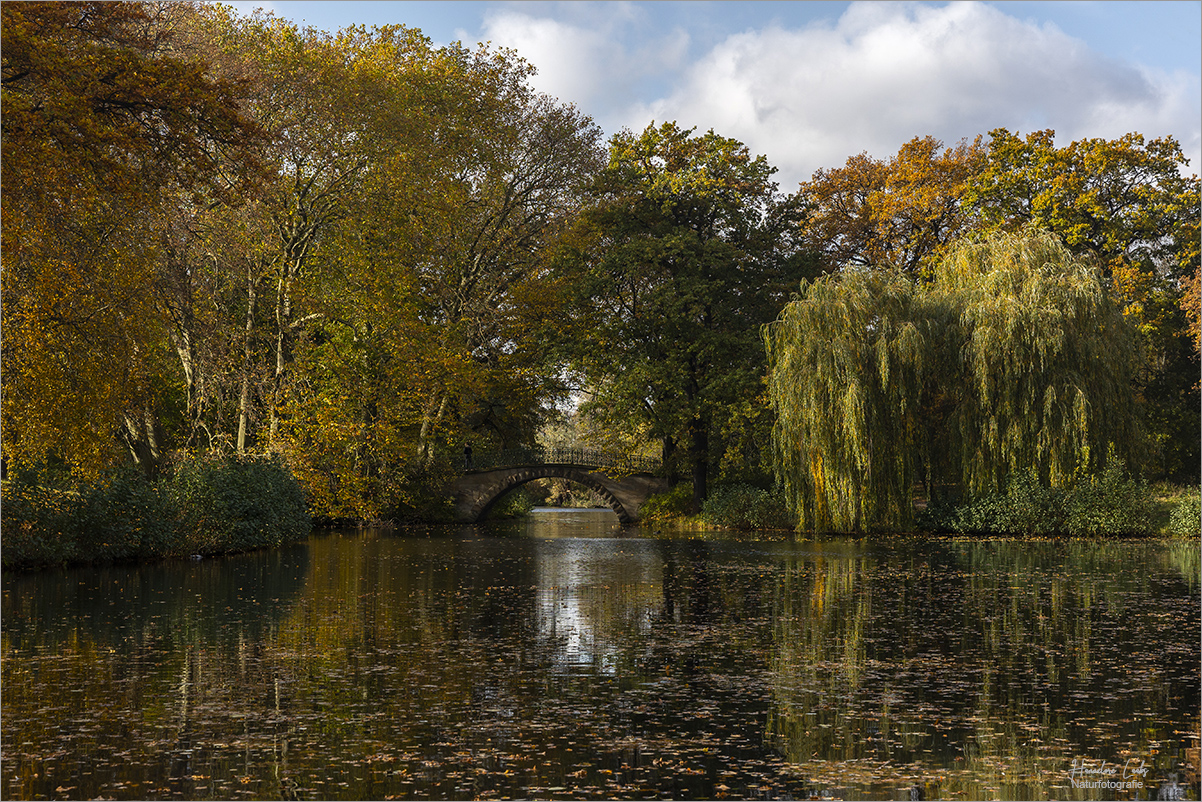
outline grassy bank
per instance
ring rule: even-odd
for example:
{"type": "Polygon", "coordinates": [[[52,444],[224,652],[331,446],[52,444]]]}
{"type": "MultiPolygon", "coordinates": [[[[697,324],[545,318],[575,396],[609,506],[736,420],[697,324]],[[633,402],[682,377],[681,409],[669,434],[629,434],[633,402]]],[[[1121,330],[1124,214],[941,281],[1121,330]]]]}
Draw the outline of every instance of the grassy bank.
{"type": "Polygon", "coordinates": [[[294,542],[308,536],[312,525],[302,492],[290,473],[277,461],[266,457],[201,457],[181,463],[171,475],[152,481],[132,470],[121,471],[87,486],[41,475],[21,475],[3,483],[2,547],[0,555],[4,570],[25,570],[73,564],[119,562],[239,552],[294,542]]]}
{"type": "MultiPolygon", "coordinates": [[[[1026,476],[1016,476],[1005,492],[957,505],[935,506],[918,514],[918,532],[1015,536],[1054,536],[1079,537],[1124,535],[1199,538],[1202,527],[1202,506],[1199,489],[1159,485],[1152,487],[1126,475],[1118,464],[1091,481],[1066,489],[1044,487],[1026,476]]],[[[699,514],[691,513],[691,486],[682,483],[666,493],[650,497],[641,510],[643,522],[661,521],[698,529],[793,529],[797,518],[787,510],[783,495],[777,490],[742,484],[716,486],[699,514]]]]}

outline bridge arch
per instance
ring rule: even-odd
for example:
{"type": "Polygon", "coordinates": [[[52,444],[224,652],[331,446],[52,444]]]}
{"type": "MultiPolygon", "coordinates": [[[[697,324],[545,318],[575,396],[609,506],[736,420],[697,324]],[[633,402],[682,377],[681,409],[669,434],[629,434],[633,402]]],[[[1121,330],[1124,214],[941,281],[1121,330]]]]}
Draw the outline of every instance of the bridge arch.
{"type": "Polygon", "coordinates": [[[594,491],[617,515],[621,523],[628,524],[637,521],[637,510],[629,510],[599,475],[570,466],[560,465],[541,465],[494,472],[499,475],[497,481],[483,488],[465,516],[468,522],[476,523],[482,520],[495,503],[511,491],[531,481],[543,478],[560,478],[580,484],[594,491]]]}

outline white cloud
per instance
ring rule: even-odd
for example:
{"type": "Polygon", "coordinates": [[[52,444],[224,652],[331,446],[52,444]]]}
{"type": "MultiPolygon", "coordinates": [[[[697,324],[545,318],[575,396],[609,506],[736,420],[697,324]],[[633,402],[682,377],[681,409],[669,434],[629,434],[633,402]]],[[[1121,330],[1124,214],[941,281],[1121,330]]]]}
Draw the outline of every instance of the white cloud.
{"type": "Polygon", "coordinates": [[[622,3],[586,3],[504,10],[487,16],[483,30],[492,43],[512,47],[539,68],[534,86],[591,113],[608,133],[669,120],[739,139],[780,169],[777,178],[787,192],[819,168],[841,166],[850,156],[864,151],[885,159],[911,138],[931,134],[950,145],[1001,126],[1021,134],[1055,128],[1059,144],[1086,137],[1114,138],[1135,130],[1149,137],[1175,135],[1191,161],[1189,172],[1199,171],[1201,89],[1197,73],[1169,73],[1104,56],[1052,25],[1017,19],[1001,9],[978,3],[950,3],[940,7],[906,3],[854,3],[835,21],[790,28],[771,26],[729,35],[701,54],[689,54],[690,38],[682,27],[656,30],[645,6],[622,3]]]}
{"type": "Polygon", "coordinates": [[[505,10],[489,13],[484,19],[483,36],[494,44],[512,48],[538,69],[532,83],[535,88],[566,102],[573,102],[602,121],[636,96],[642,83],[665,73],[675,72],[683,67],[689,38],[684,31],[677,29],[657,35],[652,42],[639,42],[636,33],[646,25],[645,15],[638,7],[628,3],[607,3],[599,10],[590,4],[582,5],[572,21],[533,16],[519,11],[505,10]]]}
{"type": "Polygon", "coordinates": [[[865,151],[879,158],[888,157],[912,137],[933,134],[949,144],[1000,127],[1023,133],[1053,127],[1061,144],[1088,136],[1115,137],[1136,129],[1149,137],[1171,134],[1179,138],[1196,171],[1199,152],[1199,94],[1197,77],[1142,69],[1103,57],[1049,24],[1041,27],[980,4],[954,3],[940,8],[902,4],[857,4],[850,7],[835,26],[812,26],[797,30],[772,28],[731,36],[694,64],[683,83],[667,97],[631,106],[623,123],[635,129],[650,120],[672,119],[739,139],[779,167],[782,189],[790,190],[820,167],[841,166],[849,156],[865,151]]]}

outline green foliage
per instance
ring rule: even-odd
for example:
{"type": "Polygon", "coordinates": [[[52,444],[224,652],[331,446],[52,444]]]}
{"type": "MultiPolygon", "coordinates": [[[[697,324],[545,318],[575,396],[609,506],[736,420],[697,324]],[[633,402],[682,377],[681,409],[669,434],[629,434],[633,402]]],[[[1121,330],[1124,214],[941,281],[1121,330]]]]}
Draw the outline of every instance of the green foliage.
{"type": "Polygon", "coordinates": [[[691,515],[693,502],[692,489],[688,483],[681,483],[674,486],[667,492],[650,496],[644,503],[640,509],[640,519],[644,521],[664,521],[691,515]]]}
{"type": "Polygon", "coordinates": [[[0,554],[5,569],[16,567],[30,568],[63,564],[76,558],[77,551],[73,537],[72,512],[80,503],[77,493],[45,487],[33,482],[17,480],[3,482],[3,514],[0,518],[3,542],[0,554]]]}
{"type": "Polygon", "coordinates": [[[1137,355],[1131,329],[1109,298],[1098,269],[1074,257],[1051,234],[1030,228],[1019,233],[989,235],[962,243],[937,268],[931,297],[944,317],[945,363],[951,370],[938,378],[953,407],[945,422],[952,436],[947,444],[966,492],[976,497],[1001,490],[1005,477],[1033,468],[1045,485],[1061,486],[1102,469],[1110,445],[1126,460],[1143,455],[1131,385],[1137,355]]]}
{"type": "Polygon", "coordinates": [[[309,535],[310,522],[303,495],[293,478],[275,460],[251,457],[199,459],[183,463],[174,477],[153,482],[132,468],[122,469],[97,483],[64,489],[41,484],[36,476],[24,476],[3,485],[3,564],[5,568],[31,568],[80,562],[104,562],[242,551],[296,541],[309,535]]]}
{"type": "Polygon", "coordinates": [[[139,472],[128,467],[94,484],[63,489],[40,484],[41,477],[25,476],[4,485],[3,556],[5,567],[36,567],[82,561],[116,561],[138,556],[159,557],[176,552],[180,542],[176,526],[175,510],[159,485],[150,482],[139,472]]]}
{"type": "Polygon", "coordinates": [[[395,524],[418,522],[447,523],[454,521],[453,503],[446,493],[446,486],[460,474],[461,467],[447,459],[436,459],[424,467],[411,463],[401,472],[396,485],[402,492],[389,497],[382,506],[381,518],[395,524]]]}
{"type": "Polygon", "coordinates": [[[524,487],[518,487],[508,493],[496,502],[489,508],[486,518],[490,520],[497,520],[523,517],[529,514],[536,505],[534,500],[524,487]]]}
{"type": "Polygon", "coordinates": [[[1199,270],[1199,178],[1184,171],[1188,160],[1172,136],[1147,140],[1138,132],[1112,140],[1086,138],[1057,148],[1052,130],[1033,132],[1021,139],[1004,128],[992,130],[984,167],[969,182],[963,198],[981,228],[1015,230],[1031,223],[1054,234],[1072,253],[1094,259],[1105,276],[1108,290],[1139,336],[1140,357],[1134,384],[1157,458],[1146,465],[1150,472],[1180,482],[1197,481],[1199,465],[1199,420],[1198,349],[1189,336],[1183,308],[1190,308],[1188,281],[1199,270]]]}
{"type": "MultiPolygon", "coordinates": [[[[1076,537],[1111,535],[1146,535],[1155,532],[1153,499],[1147,484],[1128,475],[1121,460],[1111,459],[1100,474],[1068,487],[1051,487],[1040,481],[1032,470],[1011,476],[1004,493],[993,493],[962,506],[944,519],[947,528],[960,533],[1001,534],[1019,536],[1045,536],[1064,535],[1076,537]]],[[[932,518],[928,523],[937,524],[932,518]]]]}
{"type": "Polygon", "coordinates": [[[248,550],[268,546],[276,546],[302,539],[309,534],[311,522],[303,493],[292,477],[276,459],[253,456],[194,459],[180,466],[171,485],[172,493],[180,511],[182,533],[196,553],[207,554],[248,550]]]}
{"type": "Polygon", "coordinates": [[[1026,471],[1011,477],[1004,492],[995,492],[961,507],[953,519],[952,530],[963,533],[998,534],[1021,536],[1050,536],[1064,531],[1066,517],[1064,492],[1041,484],[1034,472],[1026,471]]]}
{"type": "Polygon", "coordinates": [[[796,517],[787,509],[783,492],[778,488],[769,490],[746,484],[719,485],[713,490],[703,506],[701,517],[705,523],[718,527],[748,530],[775,529],[793,529],[796,525],[796,517]]]}
{"type": "MultiPolygon", "coordinates": [[[[576,108],[535,92],[528,82],[533,68],[511,52],[451,45],[436,47],[414,30],[392,27],[303,40],[314,66],[292,65],[292,50],[275,45],[283,30],[265,28],[265,66],[304,77],[294,129],[309,136],[306,158],[298,161],[331,193],[318,207],[326,216],[302,271],[296,270],[296,315],[306,321],[281,384],[278,437],[319,515],[365,520],[405,518],[427,509],[432,500],[414,477],[424,467],[436,474],[435,453],[455,443],[506,448],[529,443],[541,416],[563,392],[540,332],[557,324],[559,289],[547,265],[589,179],[601,166],[600,130],[576,108]],[[318,67],[328,83],[307,84],[318,67]]],[[[299,177],[286,187],[308,187],[309,177],[299,177]]],[[[311,217],[297,206],[298,223],[311,217]]]]}
{"type": "Polygon", "coordinates": [[[802,284],[801,293],[765,331],[770,364],[769,392],[777,417],[774,433],[776,469],[791,509],[798,514],[800,526],[808,530],[853,531],[881,526],[909,529],[912,515],[911,488],[920,474],[920,436],[925,371],[932,356],[925,311],[912,283],[900,275],[856,270],[802,284]]]}
{"type": "Polygon", "coordinates": [[[523,486],[528,496],[535,502],[535,506],[545,506],[550,507],[608,509],[607,505],[593,489],[569,480],[558,478],[544,478],[529,483],[523,486]]]}
{"type": "Polygon", "coordinates": [[[139,556],[159,557],[171,554],[180,544],[181,540],[176,525],[173,506],[160,484],[148,482],[140,472],[127,468],[117,472],[110,480],[81,495],[81,503],[73,512],[74,537],[79,556],[106,561],[124,560],[139,556]]]}
{"type": "Polygon", "coordinates": [[[1194,487],[1181,495],[1172,510],[1166,530],[1167,535],[1179,538],[1198,538],[1202,532],[1202,494],[1198,488],[1194,487]]]}
{"type": "Polygon", "coordinates": [[[649,436],[663,440],[668,471],[687,469],[694,486],[694,513],[704,499],[710,470],[721,464],[726,434],[735,434],[742,450],[748,438],[730,427],[729,413],[746,402],[761,402],[763,355],[757,328],[774,317],[809,266],[788,243],[799,209],[777,192],[772,168],[763,156],[753,156],[744,144],[709,131],[703,135],[669,122],[637,133],[626,131],[611,138],[609,164],[595,182],[580,225],[581,243],[574,257],[577,317],[582,332],[569,332],[562,345],[595,393],[589,410],[644,424],[649,436]]]}
{"type": "Polygon", "coordinates": [[[1116,535],[1121,534],[1137,535],[1150,534],[1155,531],[1153,498],[1147,483],[1128,476],[1122,460],[1111,458],[1102,473],[1075,485],[1066,491],[1067,497],[1065,531],[1074,536],[1116,535]]]}
{"type": "Polygon", "coordinates": [[[1198,228],[1199,176],[1185,177],[1180,168],[1189,163],[1177,141],[1171,137],[1147,140],[1139,133],[1130,133],[1114,140],[1086,138],[1058,148],[1054,143],[1054,130],[1035,131],[1022,139],[1002,127],[991,131],[984,168],[970,180],[965,199],[986,226],[1012,228],[1031,223],[1056,234],[1074,253],[1093,253],[1111,266],[1128,265],[1145,272],[1183,278],[1198,266],[1198,228]]]}
{"type": "MultiPolygon", "coordinates": [[[[9,464],[30,466],[55,457],[95,484],[67,517],[94,522],[69,543],[109,558],[174,549],[147,521],[164,501],[112,471],[129,454],[154,475],[170,452],[262,448],[283,454],[318,515],[357,520],[447,518],[439,450],[528,445],[577,377],[589,390],[584,436],[661,452],[669,475],[689,474],[696,513],[711,481],[760,483],[771,456],[804,527],[850,529],[910,527],[912,486],[961,488],[978,498],[1002,490],[1006,478],[1031,467],[1052,488],[1095,472],[1109,442],[1132,464],[1181,482],[1194,481],[1199,463],[1197,352],[1186,336],[1183,280],[1198,273],[1198,181],[1179,172],[1185,158],[1173,138],[1086,139],[1058,149],[1049,130],[1020,138],[1003,129],[947,150],[933,137],[914,138],[886,163],[859,155],[783,197],[767,160],[736,140],[667,123],[614,135],[605,154],[599,128],[579,109],[533,90],[534,67],[509,50],[438,44],[405,25],[322,33],[260,11],[246,17],[221,4],[4,2],[3,72],[3,375],[2,439],[9,464]],[[812,284],[771,329],[776,434],[763,381],[766,364],[759,327],[779,314],[799,279],[823,268],[846,272],[812,284]],[[961,230],[1016,231],[1034,223],[1055,236],[997,235],[952,248],[961,230]],[[1143,460],[1129,410],[1140,408],[1156,459],[1143,460]],[[1103,296],[1109,293],[1138,331],[1138,356],[1103,296]],[[934,283],[915,287],[880,266],[934,283]],[[1137,403],[1126,390],[1134,361],[1137,403]],[[1095,271],[1065,254],[1096,259],[1095,271]]],[[[205,537],[254,542],[245,519],[275,514],[214,496],[201,506],[227,509],[205,537]]],[[[13,493],[13,510],[62,506],[28,488],[13,493]]],[[[219,471],[171,494],[225,483],[219,471]]]]}
{"type": "Polygon", "coordinates": [[[1008,478],[1034,471],[1034,487],[1064,487],[1102,470],[1102,458],[1113,445],[1122,459],[1139,455],[1141,443],[1130,386],[1135,350],[1129,328],[1108,297],[1097,270],[1075,258],[1049,234],[1028,228],[1019,234],[995,234],[962,242],[937,266],[932,284],[914,284],[898,274],[856,270],[802,284],[801,293],[765,331],[770,364],[769,393],[777,416],[774,438],[776,472],[803,528],[822,530],[908,529],[913,523],[912,489],[921,481],[938,507],[937,488],[956,488],[977,501],[1004,492],[1008,478]]]}

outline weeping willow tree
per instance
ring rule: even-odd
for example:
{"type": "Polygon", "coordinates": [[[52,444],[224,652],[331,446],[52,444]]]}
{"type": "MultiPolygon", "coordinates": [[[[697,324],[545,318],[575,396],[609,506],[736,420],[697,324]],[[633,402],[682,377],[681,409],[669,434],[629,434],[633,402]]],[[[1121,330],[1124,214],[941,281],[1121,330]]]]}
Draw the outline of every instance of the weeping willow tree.
{"type": "Polygon", "coordinates": [[[844,272],[808,283],[764,333],[769,357],[769,395],[775,412],[774,465],[802,529],[845,531],[911,528],[915,485],[924,485],[929,498],[935,489],[949,487],[975,498],[1002,489],[1008,476],[1033,469],[1044,484],[1061,487],[1100,470],[1110,448],[1131,462],[1138,441],[1130,382],[1135,344],[1122,318],[1111,303],[1097,271],[1074,257],[1049,234],[1029,229],[1017,234],[997,234],[960,243],[937,268],[931,285],[916,284],[899,275],[869,270],[844,272]]]}
{"type": "Polygon", "coordinates": [[[1068,486],[1083,477],[1099,473],[1111,450],[1132,465],[1140,456],[1132,382],[1136,353],[1133,332],[1111,300],[1098,270],[1074,256],[1052,235],[1035,229],[962,242],[938,267],[932,293],[937,303],[955,312],[959,319],[947,331],[957,351],[947,389],[957,397],[948,425],[949,448],[965,492],[976,498],[1003,489],[1008,476],[1034,470],[1043,486],[1068,486]]]}
{"type": "Polygon", "coordinates": [[[910,281],[898,274],[857,271],[802,284],[801,293],[765,331],[770,366],[768,391],[777,416],[774,432],[775,469],[802,529],[853,531],[875,525],[906,527],[912,517],[911,490],[917,476],[920,428],[918,419],[931,349],[923,300],[910,281]]]}

